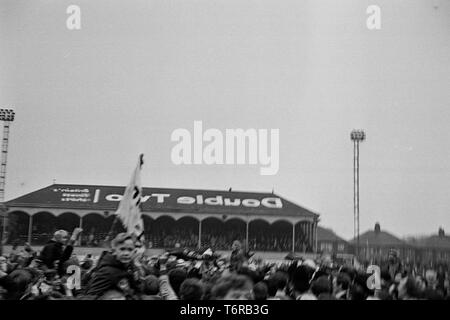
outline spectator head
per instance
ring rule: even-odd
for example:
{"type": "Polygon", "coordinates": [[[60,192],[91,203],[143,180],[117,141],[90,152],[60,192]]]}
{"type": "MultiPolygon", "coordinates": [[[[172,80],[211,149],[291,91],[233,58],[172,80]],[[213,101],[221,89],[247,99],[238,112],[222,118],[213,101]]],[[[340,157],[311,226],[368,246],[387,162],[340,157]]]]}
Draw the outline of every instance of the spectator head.
{"type": "Polygon", "coordinates": [[[97,300],[97,296],[93,295],[88,295],[80,294],[75,298],[78,300],[97,300]]]}
{"type": "Polygon", "coordinates": [[[113,254],[116,258],[116,259],[125,264],[129,264],[132,260],[135,247],[134,243],[133,238],[132,236],[125,233],[121,233],[116,236],[116,238],[112,241],[111,245],[112,245],[113,254]]]}
{"type": "Polygon", "coordinates": [[[416,285],[417,289],[421,292],[425,291],[427,284],[426,286],[426,281],[419,275],[417,275],[415,279],[416,283],[416,285]]]}
{"type": "Polygon", "coordinates": [[[437,279],[437,275],[436,271],[430,269],[426,271],[425,276],[427,282],[429,287],[434,287],[436,285],[437,279]]]}
{"type": "Polygon", "coordinates": [[[367,294],[364,288],[361,284],[355,282],[350,288],[350,293],[349,295],[351,300],[355,300],[358,301],[362,300],[366,300],[367,296],[367,294]]]}
{"type": "Polygon", "coordinates": [[[68,267],[73,265],[74,266],[80,266],[79,260],[75,257],[76,258],[72,257],[70,258],[66,261],[64,262],[63,266],[63,270],[67,270],[68,267]]]}
{"type": "Polygon", "coordinates": [[[187,271],[181,268],[175,268],[171,270],[168,272],[169,282],[176,294],[179,296],[180,290],[181,285],[183,282],[187,277],[187,271]]]}
{"type": "Polygon", "coordinates": [[[312,282],[311,286],[311,290],[313,294],[317,297],[322,293],[327,294],[331,294],[331,285],[330,281],[327,276],[320,276],[320,277],[312,282]]]}
{"type": "Polygon", "coordinates": [[[20,297],[24,295],[31,285],[33,281],[33,275],[29,272],[26,270],[13,270],[9,275],[10,278],[12,282],[12,286],[13,292],[9,292],[16,298],[14,299],[19,299],[20,297]]]}
{"type": "Polygon", "coordinates": [[[346,291],[349,289],[351,282],[350,276],[348,274],[344,273],[339,273],[333,280],[333,288],[335,292],[336,293],[340,291],[346,291]]]}
{"type": "Polygon", "coordinates": [[[319,294],[317,298],[319,299],[317,300],[336,300],[336,299],[332,294],[328,293],[322,293],[320,294],[319,294]]]}
{"type": "Polygon", "coordinates": [[[13,281],[10,276],[7,275],[7,276],[0,277],[0,300],[6,300],[10,299],[11,295],[15,293],[15,285],[13,281]]]}
{"type": "Polygon", "coordinates": [[[351,282],[353,281],[356,275],[356,271],[353,268],[345,266],[346,267],[341,268],[340,273],[346,273],[350,278],[351,282]]]}
{"type": "Polygon", "coordinates": [[[277,271],[267,279],[268,294],[270,298],[275,296],[277,291],[279,290],[283,290],[286,288],[288,281],[288,276],[285,272],[277,271]]]}
{"type": "Polygon", "coordinates": [[[314,271],[312,269],[305,265],[300,265],[294,272],[292,277],[292,281],[293,289],[297,292],[301,294],[302,294],[309,290],[310,286],[310,280],[312,276],[314,271]]]}
{"type": "Polygon", "coordinates": [[[239,242],[241,241],[235,240],[232,245],[232,249],[233,251],[240,250],[242,247],[241,243],[239,242]]]}
{"type": "Polygon", "coordinates": [[[81,267],[84,270],[90,270],[93,266],[93,261],[91,260],[86,260],[82,262],[81,267]]]}
{"type": "Polygon", "coordinates": [[[208,247],[208,249],[204,251],[203,256],[204,259],[209,259],[213,258],[213,252],[210,247],[209,249],[208,247]]]}
{"type": "Polygon", "coordinates": [[[59,230],[54,233],[53,240],[58,243],[64,244],[67,243],[69,236],[68,232],[65,230],[59,230]]]}
{"type": "Polygon", "coordinates": [[[398,288],[398,298],[403,300],[406,299],[412,299],[419,298],[419,292],[418,292],[415,280],[411,277],[404,277],[400,282],[398,288]]]}
{"type": "Polygon", "coordinates": [[[316,264],[313,260],[309,259],[306,260],[301,264],[304,265],[312,269],[316,269],[317,265],[316,264]]]}
{"type": "Polygon", "coordinates": [[[206,282],[202,285],[204,285],[204,289],[203,300],[211,300],[213,299],[212,294],[212,290],[213,286],[212,282],[206,282]]]}
{"type": "Polygon", "coordinates": [[[381,300],[393,300],[393,297],[390,295],[388,290],[387,289],[383,289],[379,291],[378,292],[377,297],[381,300]]]}
{"type": "Polygon", "coordinates": [[[53,281],[57,278],[58,274],[57,270],[55,269],[45,269],[43,273],[44,276],[46,281],[53,281]]]}
{"type": "Polygon", "coordinates": [[[268,296],[268,288],[265,282],[261,281],[257,283],[256,283],[253,288],[254,298],[256,300],[267,300],[268,296]]]}
{"type": "Polygon", "coordinates": [[[394,278],[394,282],[398,284],[400,283],[403,277],[401,273],[399,272],[400,273],[396,273],[394,278]]]}
{"type": "Polygon", "coordinates": [[[99,299],[100,300],[126,300],[126,299],[125,295],[121,292],[116,290],[109,290],[103,294],[99,299]]]}
{"type": "Polygon", "coordinates": [[[181,300],[186,300],[190,301],[197,300],[201,300],[204,294],[204,289],[203,285],[198,279],[192,278],[187,278],[189,279],[184,280],[180,287],[180,295],[179,295],[181,300]]]}
{"type": "Polygon", "coordinates": [[[31,243],[25,242],[24,247],[24,249],[25,251],[30,253],[34,251],[33,250],[30,244],[31,243]]]}
{"type": "Polygon", "coordinates": [[[397,261],[397,251],[393,249],[390,249],[388,254],[388,258],[389,262],[391,262],[392,263],[397,261]]]}
{"type": "Polygon", "coordinates": [[[212,289],[212,298],[218,300],[253,300],[253,293],[252,291],[253,285],[251,281],[247,276],[239,275],[231,275],[219,279],[212,289]]]}
{"type": "Polygon", "coordinates": [[[159,280],[156,276],[152,275],[149,275],[144,279],[143,284],[143,293],[146,295],[157,295],[159,292],[159,280]]]}
{"type": "Polygon", "coordinates": [[[39,258],[35,258],[31,260],[28,266],[28,268],[36,269],[40,269],[42,265],[42,260],[39,259],[39,258]]]}
{"type": "Polygon", "coordinates": [[[372,294],[373,296],[373,290],[371,293],[367,287],[367,283],[368,275],[364,273],[360,272],[361,273],[356,273],[353,283],[350,287],[349,295],[351,300],[366,300],[367,297],[372,294]]]}
{"type": "Polygon", "coordinates": [[[248,277],[252,280],[253,283],[256,283],[263,280],[264,276],[264,275],[252,270],[247,266],[242,265],[238,270],[237,269],[238,274],[244,275],[248,277]]]}

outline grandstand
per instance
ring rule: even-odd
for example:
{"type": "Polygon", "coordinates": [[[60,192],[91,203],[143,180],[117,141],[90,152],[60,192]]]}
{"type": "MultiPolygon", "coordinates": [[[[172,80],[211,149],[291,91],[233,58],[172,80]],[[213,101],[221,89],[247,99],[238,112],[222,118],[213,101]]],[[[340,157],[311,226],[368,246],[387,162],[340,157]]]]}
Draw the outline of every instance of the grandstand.
{"type": "MultiPolygon", "coordinates": [[[[317,244],[317,227],[319,215],[273,193],[240,192],[236,191],[156,188],[143,188],[141,208],[143,216],[147,244],[149,248],[171,249],[177,245],[189,248],[210,247],[216,250],[228,250],[233,240],[239,239],[253,251],[296,252],[315,252],[317,244]]],[[[10,219],[8,242],[27,241],[33,245],[41,245],[48,241],[55,230],[62,229],[71,230],[77,226],[84,229],[79,245],[87,247],[102,247],[111,230],[115,233],[122,231],[120,223],[113,224],[115,218],[114,214],[125,190],[124,186],[78,185],[54,184],[6,202],[10,219]]]]}

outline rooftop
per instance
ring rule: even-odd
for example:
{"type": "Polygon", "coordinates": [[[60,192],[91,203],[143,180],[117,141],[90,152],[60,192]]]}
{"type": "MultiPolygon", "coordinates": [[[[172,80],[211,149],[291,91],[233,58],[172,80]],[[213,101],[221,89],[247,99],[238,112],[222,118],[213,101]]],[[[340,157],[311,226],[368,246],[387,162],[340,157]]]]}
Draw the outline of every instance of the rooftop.
{"type": "Polygon", "coordinates": [[[331,229],[318,226],[317,229],[317,237],[318,241],[338,241],[347,242],[347,241],[335,234],[333,230],[331,229]]]}
{"type": "MultiPolygon", "coordinates": [[[[360,235],[360,245],[367,245],[365,244],[380,246],[390,246],[407,245],[404,241],[393,235],[385,231],[381,231],[380,225],[378,222],[375,226],[374,230],[367,231],[360,235]]],[[[349,243],[356,244],[356,239],[352,239],[349,243]]]]}
{"type": "Polygon", "coordinates": [[[415,246],[425,248],[429,247],[430,248],[446,248],[450,249],[450,237],[445,235],[444,229],[440,228],[439,229],[438,234],[432,235],[427,237],[413,238],[415,237],[411,238],[408,239],[408,243],[415,246]]]}
{"type": "MultiPolygon", "coordinates": [[[[179,212],[200,213],[254,215],[277,215],[285,217],[305,217],[318,218],[318,214],[273,193],[247,192],[224,190],[181,189],[163,188],[143,188],[141,206],[142,212],[179,212]]],[[[37,208],[78,210],[76,209],[93,210],[106,210],[115,211],[125,190],[125,186],[84,185],[64,184],[54,184],[6,202],[6,206],[10,208],[24,207],[37,208]]]]}

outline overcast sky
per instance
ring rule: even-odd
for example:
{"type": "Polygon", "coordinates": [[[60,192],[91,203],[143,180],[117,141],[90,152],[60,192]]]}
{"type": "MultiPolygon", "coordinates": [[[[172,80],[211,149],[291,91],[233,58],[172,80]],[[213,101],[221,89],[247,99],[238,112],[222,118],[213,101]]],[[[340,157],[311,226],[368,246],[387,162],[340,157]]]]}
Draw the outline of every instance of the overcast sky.
{"type": "Polygon", "coordinates": [[[75,1],[34,1],[0,0],[0,107],[15,107],[16,119],[11,127],[6,188],[7,200],[52,184],[54,178],[59,183],[127,185],[139,153],[145,153],[143,186],[270,191],[321,214],[321,224],[347,239],[353,237],[353,148],[349,134],[353,128],[364,128],[368,139],[361,145],[360,199],[361,231],[372,229],[376,222],[397,236],[437,233],[439,225],[450,232],[450,0],[369,1],[353,0],[338,1],[198,0],[121,1],[117,0],[75,1]],[[171,160],[171,133],[179,127],[193,131],[193,120],[202,120],[204,128],[231,129],[235,128],[280,129],[280,167],[277,175],[261,176],[257,165],[217,165],[175,166],[171,160]],[[366,9],[371,3],[381,7],[381,30],[368,30],[366,9]],[[81,7],[81,30],[68,30],[66,9],[72,3],[81,7]]]}

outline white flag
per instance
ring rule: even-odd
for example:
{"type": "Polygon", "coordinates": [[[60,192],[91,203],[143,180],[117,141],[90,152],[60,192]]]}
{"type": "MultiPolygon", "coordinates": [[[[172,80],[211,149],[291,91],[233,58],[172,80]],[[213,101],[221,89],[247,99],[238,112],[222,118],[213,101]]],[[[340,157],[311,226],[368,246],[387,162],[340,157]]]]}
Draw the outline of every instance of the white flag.
{"type": "Polygon", "coordinates": [[[356,257],[354,257],[353,260],[353,267],[357,270],[361,270],[362,266],[358,261],[356,257]]]}
{"type": "Polygon", "coordinates": [[[140,209],[141,198],[142,194],[142,189],[140,176],[141,170],[143,163],[143,154],[141,154],[137,165],[134,171],[130,182],[126,188],[125,192],[117,210],[115,214],[121,219],[123,225],[126,229],[128,234],[133,234],[138,238],[143,235],[144,230],[144,226],[142,217],[140,209]]]}

